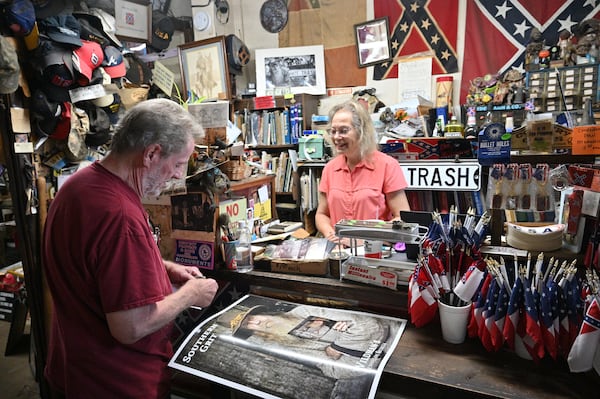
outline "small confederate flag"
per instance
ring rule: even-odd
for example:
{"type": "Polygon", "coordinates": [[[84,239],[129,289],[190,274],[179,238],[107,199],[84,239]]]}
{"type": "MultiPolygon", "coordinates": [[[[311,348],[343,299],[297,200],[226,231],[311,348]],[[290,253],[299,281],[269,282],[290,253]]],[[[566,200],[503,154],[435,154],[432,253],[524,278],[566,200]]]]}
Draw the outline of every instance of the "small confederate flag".
{"type": "Polygon", "coordinates": [[[599,345],[600,337],[600,308],[597,297],[594,298],[585,315],[579,334],[573,344],[568,357],[568,363],[571,372],[583,372],[592,369],[594,356],[599,345]]]}

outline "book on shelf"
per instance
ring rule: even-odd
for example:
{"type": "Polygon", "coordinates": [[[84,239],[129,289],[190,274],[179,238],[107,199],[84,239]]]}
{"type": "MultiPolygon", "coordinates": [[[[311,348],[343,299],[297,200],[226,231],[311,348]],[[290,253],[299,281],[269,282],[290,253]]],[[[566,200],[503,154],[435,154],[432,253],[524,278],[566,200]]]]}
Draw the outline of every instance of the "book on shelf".
{"type": "Polygon", "coordinates": [[[300,228],[303,226],[301,222],[287,221],[282,221],[284,222],[277,223],[273,225],[270,225],[267,231],[267,233],[272,234],[279,234],[289,232],[291,232],[300,228]]]}

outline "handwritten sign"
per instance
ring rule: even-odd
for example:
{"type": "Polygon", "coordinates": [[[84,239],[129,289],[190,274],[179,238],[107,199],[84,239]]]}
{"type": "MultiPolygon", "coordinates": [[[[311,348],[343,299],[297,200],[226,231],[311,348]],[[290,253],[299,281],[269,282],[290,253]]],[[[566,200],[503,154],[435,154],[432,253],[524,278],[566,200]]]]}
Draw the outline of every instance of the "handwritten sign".
{"type": "Polygon", "coordinates": [[[432,99],[431,81],[432,61],[432,57],[424,57],[408,60],[400,60],[398,63],[398,75],[399,101],[416,100],[420,96],[428,100],[432,99]]]}
{"type": "Polygon", "coordinates": [[[170,96],[171,95],[174,82],[174,73],[172,72],[165,66],[159,61],[155,61],[152,75],[153,83],[158,87],[165,93],[170,96]]]}
{"type": "Polygon", "coordinates": [[[600,126],[594,125],[589,125],[587,126],[577,126],[573,128],[572,138],[572,151],[573,155],[600,155],[600,126]]]}

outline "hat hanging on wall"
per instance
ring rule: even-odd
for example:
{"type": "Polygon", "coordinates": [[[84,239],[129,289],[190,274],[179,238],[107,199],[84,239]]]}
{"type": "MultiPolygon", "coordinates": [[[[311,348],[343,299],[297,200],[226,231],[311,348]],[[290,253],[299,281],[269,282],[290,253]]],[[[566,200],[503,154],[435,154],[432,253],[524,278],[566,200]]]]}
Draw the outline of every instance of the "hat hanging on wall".
{"type": "Polygon", "coordinates": [[[160,51],[165,50],[170,44],[175,30],[175,26],[171,18],[158,10],[154,10],[152,14],[152,37],[150,45],[154,50],[160,51]]]}
{"type": "Polygon", "coordinates": [[[282,0],[268,0],[261,6],[260,13],[260,21],[264,29],[271,33],[276,33],[281,31],[286,25],[288,21],[288,11],[286,1],[282,0]]]}
{"type": "Polygon", "coordinates": [[[240,74],[242,70],[242,67],[248,64],[250,60],[250,52],[246,45],[235,35],[231,34],[226,36],[225,42],[229,68],[232,73],[240,74]]]}
{"type": "Polygon", "coordinates": [[[229,20],[229,14],[230,10],[229,5],[227,0],[215,0],[215,12],[217,21],[218,21],[222,24],[226,24],[229,20]]]}
{"type": "Polygon", "coordinates": [[[34,7],[37,20],[38,19],[43,19],[51,16],[55,16],[61,14],[65,9],[67,7],[66,0],[32,0],[34,7]]]}

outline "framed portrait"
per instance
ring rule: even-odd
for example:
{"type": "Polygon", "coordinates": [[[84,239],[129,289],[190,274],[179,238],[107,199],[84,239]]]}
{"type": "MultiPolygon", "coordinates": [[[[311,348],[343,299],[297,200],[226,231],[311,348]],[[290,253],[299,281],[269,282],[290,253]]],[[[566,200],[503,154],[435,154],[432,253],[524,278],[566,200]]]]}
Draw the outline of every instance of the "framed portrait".
{"type": "Polygon", "coordinates": [[[256,70],[256,84],[257,96],[272,95],[282,95],[288,93],[298,94],[302,93],[320,95],[326,93],[324,57],[324,49],[322,45],[266,49],[259,49],[255,50],[256,70]]]}
{"type": "Polygon", "coordinates": [[[377,19],[354,25],[358,57],[359,67],[364,67],[393,60],[390,46],[388,24],[388,17],[377,19]]]}
{"type": "Polygon", "coordinates": [[[118,37],[124,40],[143,43],[151,41],[152,33],[152,1],[137,1],[115,0],[115,32],[118,37]]]}
{"type": "Polygon", "coordinates": [[[178,46],[178,50],[184,95],[188,102],[193,102],[198,99],[203,99],[203,101],[211,101],[219,99],[223,99],[228,100],[231,96],[231,85],[224,36],[218,36],[212,38],[183,44],[178,46]]]}

